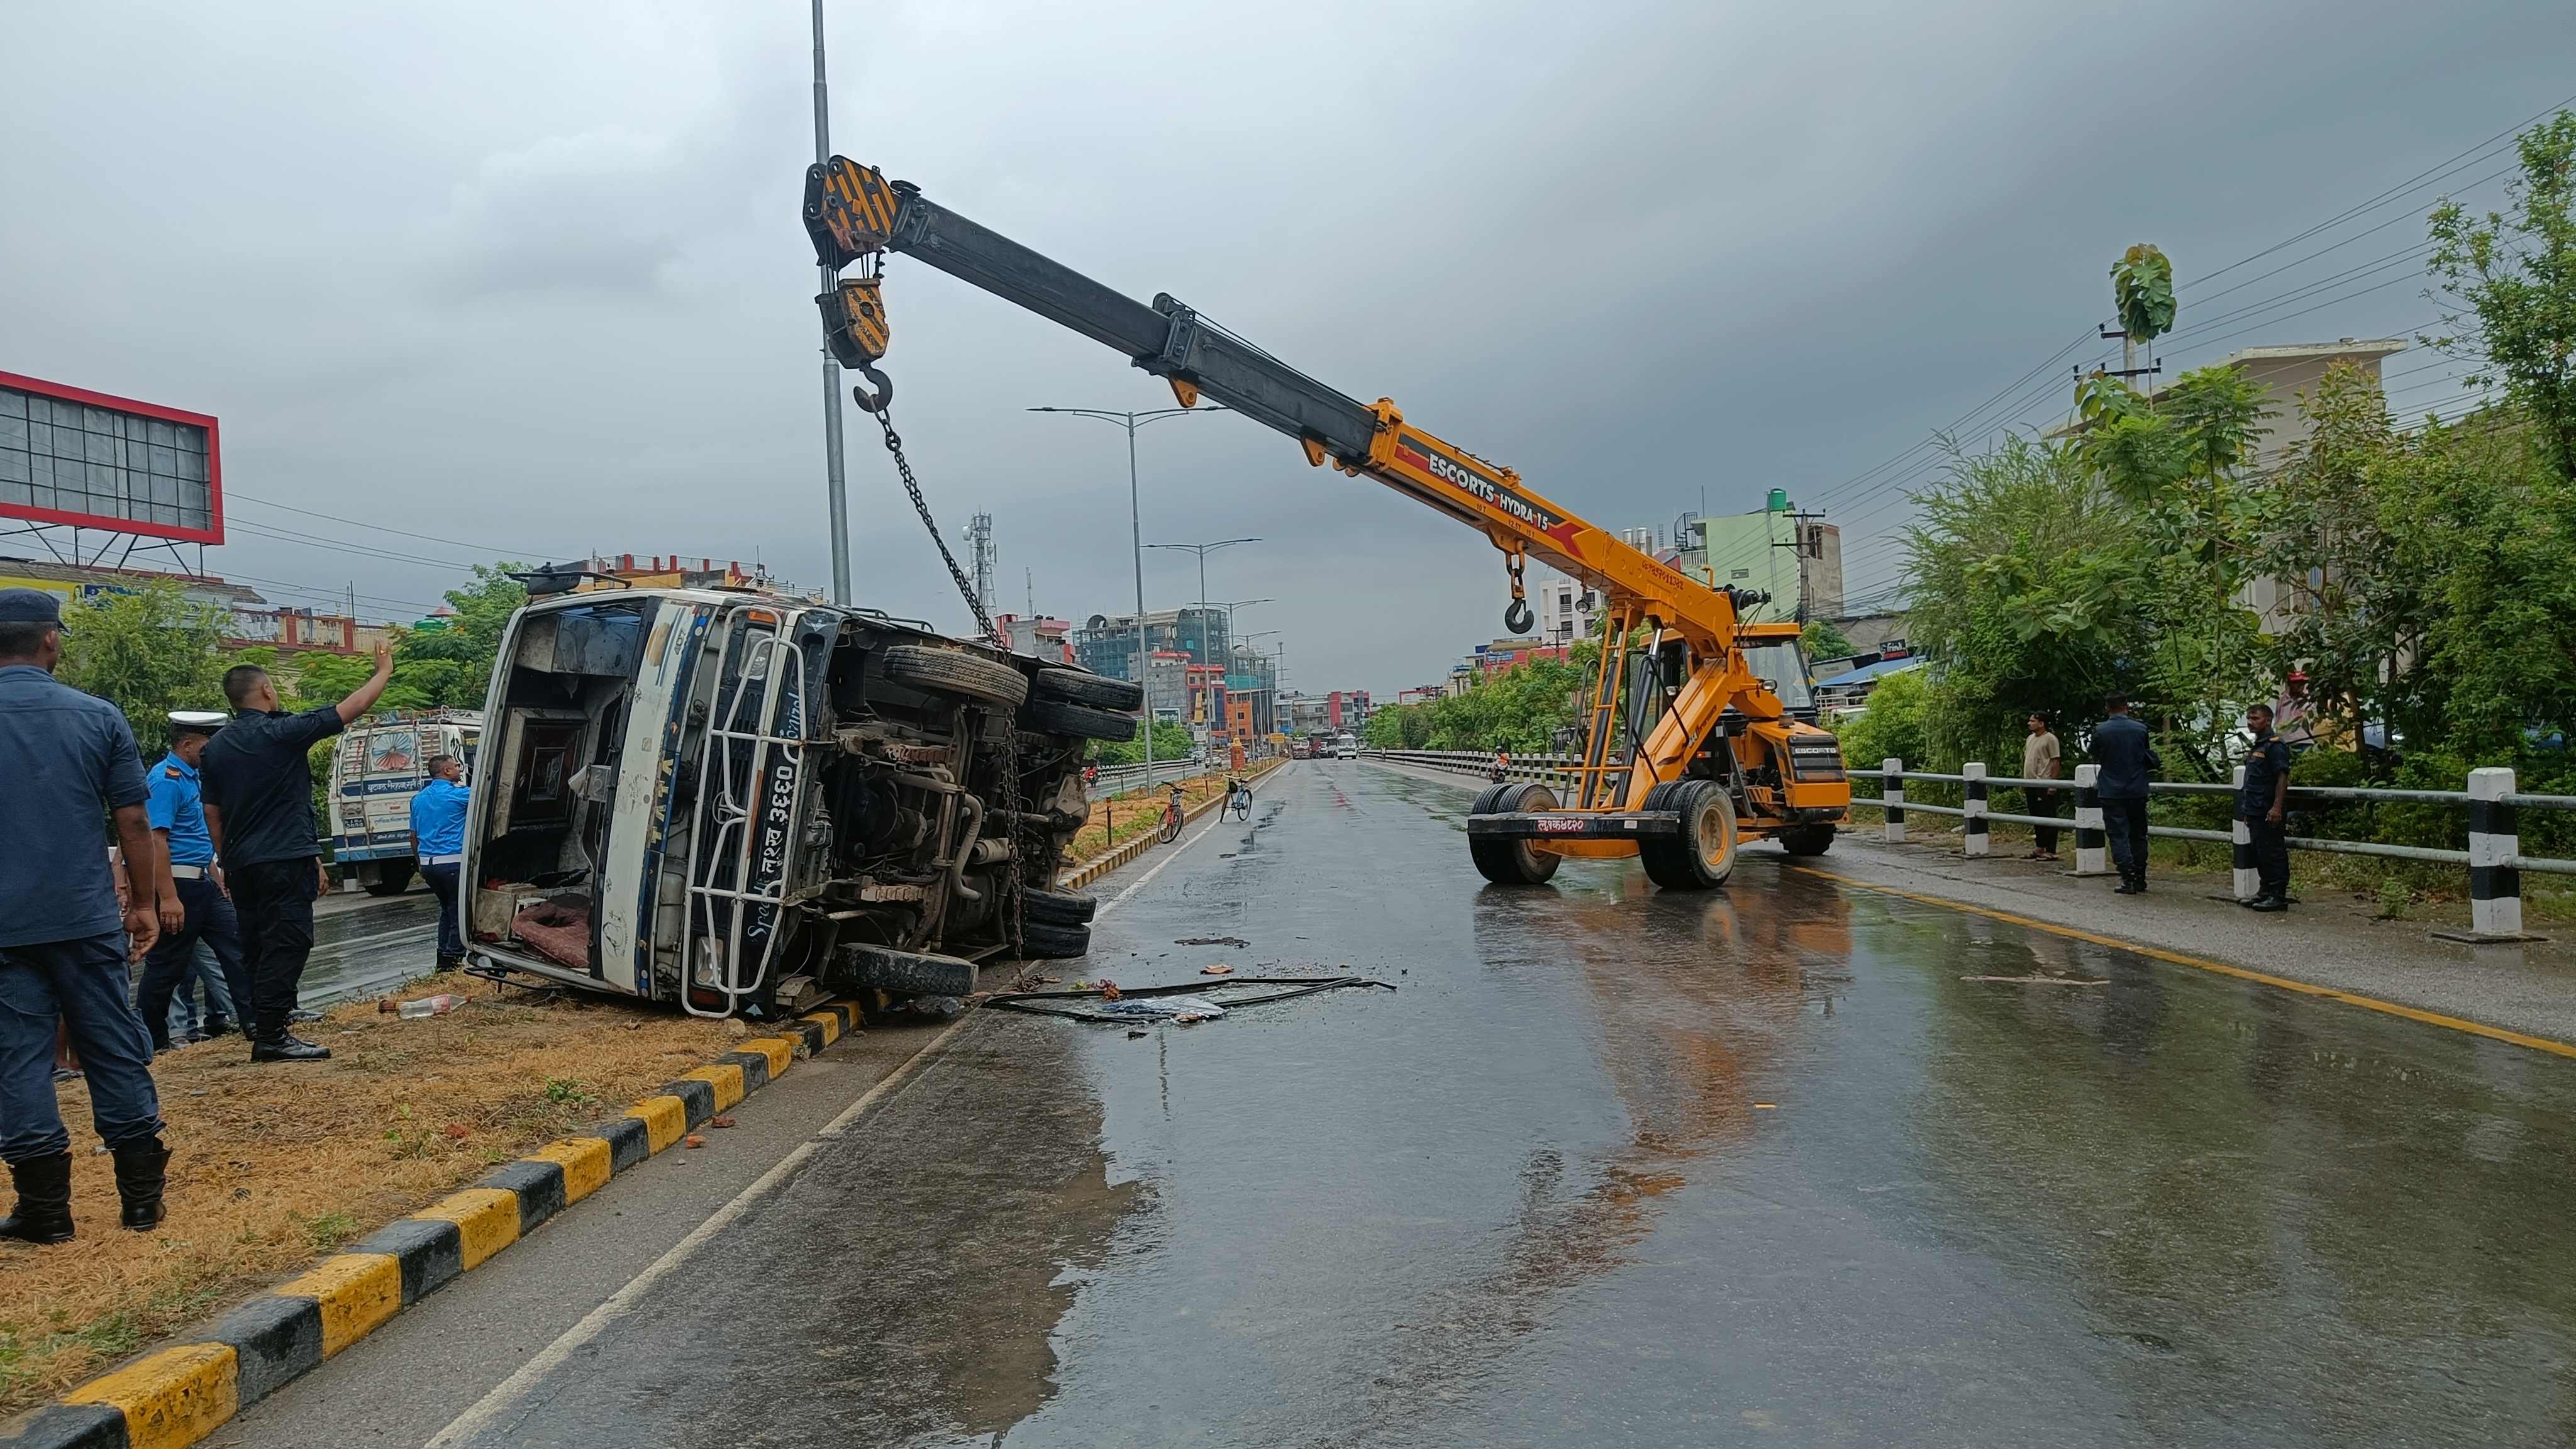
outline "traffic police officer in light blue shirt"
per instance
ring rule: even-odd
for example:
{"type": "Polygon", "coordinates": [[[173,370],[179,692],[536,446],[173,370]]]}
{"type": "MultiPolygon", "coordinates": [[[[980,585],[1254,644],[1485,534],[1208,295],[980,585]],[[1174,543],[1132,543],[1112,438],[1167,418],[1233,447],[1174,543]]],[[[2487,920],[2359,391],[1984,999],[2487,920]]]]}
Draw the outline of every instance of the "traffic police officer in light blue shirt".
{"type": "Polygon", "coordinates": [[[459,926],[459,894],[465,818],[471,792],[461,784],[462,762],[452,755],[439,754],[424,763],[430,779],[414,796],[408,808],[420,872],[441,905],[436,962],[441,970],[463,966],[465,950],[459,926]]]}
{"type": "Polygon", "coordinates": [[[197,943],[203,940],[215,955],[236,1013],[248,1012],[253,1000],[236,911],[225,887],[203,811],[199,761],[227,717],[220,712],[180,711],[170,713],[171,751],[148,772],[148,814],[156,838],[164,844],[165,882],[159,913],[161,938],[145,962],[136,1002],[157,1051],[170,1048],[168,1017],[172,995],[195,964],[197,943]]]}

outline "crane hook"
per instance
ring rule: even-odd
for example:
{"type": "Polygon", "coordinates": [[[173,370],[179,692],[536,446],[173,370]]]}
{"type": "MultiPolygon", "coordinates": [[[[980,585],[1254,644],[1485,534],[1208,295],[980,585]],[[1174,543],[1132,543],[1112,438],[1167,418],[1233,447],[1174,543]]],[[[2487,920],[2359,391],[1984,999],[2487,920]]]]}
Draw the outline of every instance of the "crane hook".
{"type": "Polygon", "coordinates": [[[874,384],[876,390],[872,393],[864,386],[853,386],[853,398],[857,405],[870,414],[882,415],[890,402],[893,389],[890,379],[877,367],[870,363],[858,365],[854,370],[874,384]]]}
{"type": "Polygon", "coordinates": [[[1531,629],[1535,621],[1534,613],[1526,600],[1522,598],[1515,598],[1510,602],[1504,614],[1504,623],[1509,634],[1516,637],[1524,635],[1531,629]]]}

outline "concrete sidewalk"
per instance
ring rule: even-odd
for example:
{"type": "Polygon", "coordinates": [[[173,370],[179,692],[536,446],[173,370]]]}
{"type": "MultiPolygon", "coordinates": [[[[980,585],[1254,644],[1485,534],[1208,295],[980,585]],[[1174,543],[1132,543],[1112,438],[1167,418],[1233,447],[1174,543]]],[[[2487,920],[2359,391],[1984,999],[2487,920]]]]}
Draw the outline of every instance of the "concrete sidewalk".
{"type": "Polygon", "coordinates": [[[1892,846],[1848,830],[1813,868],[1857,884],[1919,894],[2089,932],[2564,1043],[2576,1043],[2576,951],[2566,939],[2503,945],[2473,945],[2434,938],[2427,922],[2375,920],[2367,907],[2340,896],[2314,891],[2286,914],[2257,914],[2222,898],[2229,886],[2225,875],[2151,878],[2147,895],[2115,896],[2112,877],[2076,878],[2057,863],[1996,856],[1974,861],[1938,841],[1892,846]]]}

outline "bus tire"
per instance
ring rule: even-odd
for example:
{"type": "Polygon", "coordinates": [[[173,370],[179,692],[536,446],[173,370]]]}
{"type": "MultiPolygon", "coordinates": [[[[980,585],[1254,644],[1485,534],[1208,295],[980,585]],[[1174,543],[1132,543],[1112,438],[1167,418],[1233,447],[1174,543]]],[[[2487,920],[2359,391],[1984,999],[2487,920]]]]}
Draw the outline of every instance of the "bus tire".
{"type": "Polygon", "coordinates": [[[1032,684],[1031,692],[1036,698],[1057,700],[1131,714],[1142,707],[1144,689],[1134,681],[1101,676],[1086,670],[1050,666],[1039,669],[1032,684]]]}
{"type": "Polygon", "coordinates": [[[1016,669],[965,650],[913,645],[892,645],[883,652],[882,667],[887,679],[913,688],[955,694],[1016,709],[1027,699],[1029,681],[1016,669]]]}
{"type": "Polygon", "coordinates": [[[398,896],[407,891],[414,873],[414,863],[410,861],[390,861],[383,864],[375,878],[365,882],[364,889],[371,897],[385,898],[398,896]]]}

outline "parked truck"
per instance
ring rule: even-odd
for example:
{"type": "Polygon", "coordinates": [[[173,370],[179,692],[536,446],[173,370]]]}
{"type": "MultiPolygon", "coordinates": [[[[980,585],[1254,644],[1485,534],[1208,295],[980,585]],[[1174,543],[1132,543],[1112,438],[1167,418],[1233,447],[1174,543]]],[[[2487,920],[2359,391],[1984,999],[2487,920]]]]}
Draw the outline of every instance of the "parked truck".
{"type": "Polygon", "coordinates": [[[458,757],[471,770],[479,750],[482,716],[461,710],[369,719],[343,734],[335,747],[327,790],[331,816],[327,824],[334,866],[343,879],[357,881],[373,896],[395,896],[407,889],[417,871],[417,853],[411,830],[409,809],[412,798],[427,781],[426,761],[441,754],[458,757]]]}

